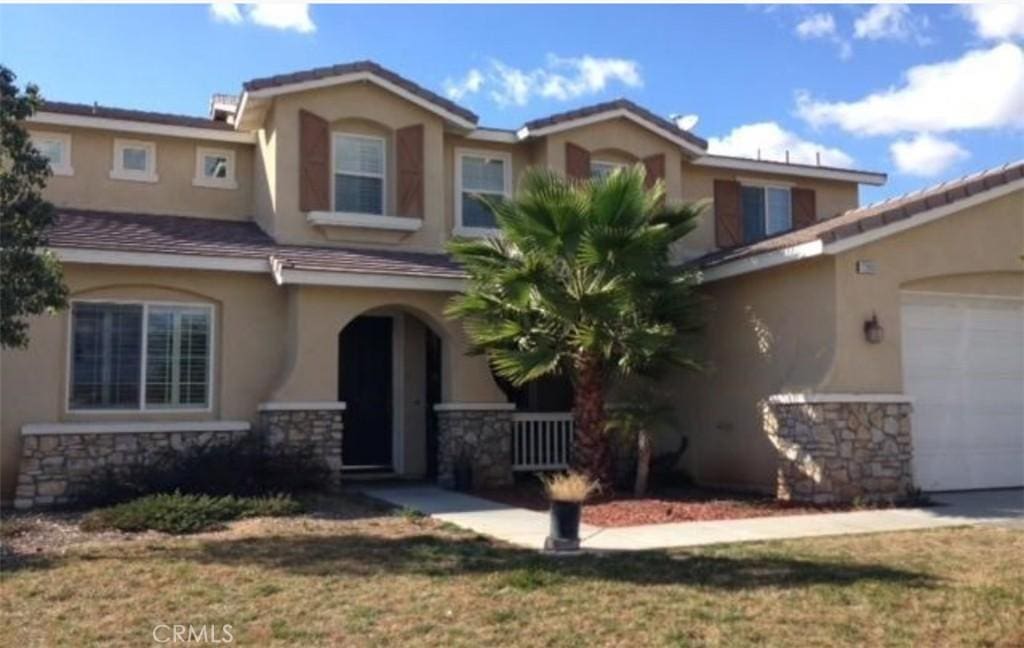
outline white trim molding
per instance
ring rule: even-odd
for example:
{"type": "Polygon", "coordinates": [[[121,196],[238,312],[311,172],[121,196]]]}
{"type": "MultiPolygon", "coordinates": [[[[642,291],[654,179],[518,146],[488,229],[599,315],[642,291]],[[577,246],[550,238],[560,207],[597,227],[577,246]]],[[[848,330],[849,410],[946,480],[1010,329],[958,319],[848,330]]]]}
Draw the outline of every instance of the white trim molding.
{"type": "Polygon", "coordinates": [[[68,423],[46,423],[26,424],[21,427],[21,436],[49,435],[151,433],[249,431],[252,425],[247,421],[217,421],[170,421],[160,422],[152,421],[68,423]]]}
{"type": "Polygon", "coordinates": [[[697,166],[740,171],[769,173],[812,178],[853,182],[875,186],[882,186],[887,180],[887,176],[883,173],[810,166],[760,160],[751,160],[704,154],[691,162],[697,166]]]}
{"type": "Polygon", "coordinates": [[[450,277],[433,277],[327,270],[298,270],[285,268],[279,259],[273,259],[272,264],[275,282],[279,285],[297,284],[364,288],[437,291],[446,292],[461,292],[465,287],[465,279],[450,277]]]}
{"type": "Polygon", "coordinates": [[[178,126],[139,121],[48,112],[44,109],[26,120],[30,123],[97,129],[142,134],[247,144],[253,144],[256,140],[256,133],[186,126],[178,126]]]}
{"type": "Polygon", "coordinates": [[[269,401],[258,404],[258,411],[298,411],[321,410],[329,410],[342,411],[346,409],[346,403],[341,401],[269,401]]]}
{"type": "Polygon", "coordinates": [[[513,403],[501,402],[503,403],[493,402],[442,402],[434,405],[434,410],[439,412],[450,411],[515,411],[517,406],[513,403]]]}
{"type": "Polygon", "coordinates": [[[466,139],[489,142],[500,143],[513,144],[520,141],[515,131],[509,131],[485,128],[479,128],[470,132],[465,135],[466,139]]]}
{"type": "Polygon", "coordinates": [[[58,143],[61,148],[61,163],[56,165],[51,162],[49,164],[51,172],[56,176],[74,176],[74,170],[71,163],[72,151],[72,135],[68,133],[29,130],[29,134],[34,146],[39,150],[38,144],[45,142],[51,142],[58,143]]]}
{"type": "Polygon", "coordinates": [[[413,232],[422,228],[423,220],[418,218],[359,213],[341,212],[312,211],[307,213],[307,219],[310,224],[317,226],[333,226],[396,231],[413,232]]]}
{"type": "Polygon", "coordinates": [[[50,249],[62,263],[73,263],[170,268],[196,270],[217,270],[241,272],[270,272],[269,259],[220,257],[163,253],[137,252],[128,252],[79,248],[51,247],[50,249]]]}
{"type": "Polygon", "coordinates": [[[113,164],[109,175],[110,179],[154,183],[159,181],[157,170],[157,147],[156,142],[115,138],[113,142],[113,164]],[[146,170],[125,169],[123,153],[127,149],[138,149],[146,152],[146,170]]]}
{"type": "Polygon", "coordinates": [[[238,188],[236,176],[236,158],[235,151],[230,149],[196,146],[195,174],[192,182],[193,186],[207,188],[233,190],[238,188]],[[205,160],[206,156],[215,157],[221,157],[225,159],[226,177],[222,178],[213,177],[205,175],[205,160]]]}
{"type": "Polygon", "coordinates": [[[699,271],[698,275],[700,283],[707,283],[734,276],[774,267],[795,261],[820,256],[824,248],[823,241],[815,240],[809,242],[774,251],[743,258],[699,271]]]}
{"type": "Polygon", "coordinates": [[[768,396],[768,402],[774,404],[808,404],[831,403],[885,403],[898,404],[913,403],[913,398],[905,394],[893,393],[781,393],[768,396]]]}

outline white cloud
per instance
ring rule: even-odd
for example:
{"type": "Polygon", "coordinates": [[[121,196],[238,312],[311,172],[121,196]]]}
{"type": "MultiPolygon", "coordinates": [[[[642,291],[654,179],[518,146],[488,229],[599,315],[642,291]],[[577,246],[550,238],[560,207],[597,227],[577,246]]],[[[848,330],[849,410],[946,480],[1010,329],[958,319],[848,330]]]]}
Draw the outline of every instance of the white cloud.
{"type": "Polygon", "coordinates": [[[317,28],[310,15],[308,3],[282,3],[248,4],[244,5],[244,15],[238,4],[218,2],[210,5],[210,11],[214,20],[234,24],[240,24],[246,20],[257,25],[284,30],[293,30],[303,33],[313,33],[317,28]]]}
{"type": "Polygon", "coordinates": [[[449,79],[444,80],[445,94],[451,99],[458,101],[468,94],[475,94],[480,90],[484,82],[484,76],[478,69],[472,68],[463,79],[457,81],[449,79]]]}
{"type": "Polygon", "coordinates": [[[906,40],[912,37],[921,44],[926,44],[931,41],[923,33],[928,26],[928,19],[924,16],[919,17],[912,14],[910,7],[904,4],[882,4],[873,6],[854,21],[854,37],[858,39],[879,40],[887,39],[898,40],[906,40]]]}
{"type": "Polygon", "coordinates": [[[790,162],[809,164],[816,164],[820,153],[820,163],[827,166],[850,167],[854,162],[853,158],[842,150],[803,139],[794,133],[783,129],[777,122],[760,122],[737,127],[721,138],[711,137],[708,141],[708,152],[715,154],[754,158],[784,161],[788,150],[790,162]]]}
{"type": "Polygon", "coordinates": [[[954,142],[936,137],[927,133],[921,133],[909,140],[896,140],[890,146],[890,153],[896,167],[900,172],[923,177],[931,177],[943,173],[956,163],[966,159],[970,156],[968,152],[954,142]]]}
{"type": "Polygon", "coordinates": [[[460,80],[447,79],[444,84],[446,94],[451,98],[457,99],[486,90],[493,101],[502,106],[512,105],[523,106],[535,97],[564,101],[582,96],[599,93],[616,83],[631,87],[642,86],[639,64],[632,60],[617,58],[602,58],[587,55],[567,58],[549,55],[545,66],[526,71],[497,60],[491,60],[485,70],[473,68],[460,80]]]}
{"type": "Polygon", "coordinates": [[[891,87],[851,102],[831,102],[816,100],[804,92],[797,95],[797,114],[811,125],[817,127],[833,124],[847,131],[863,135],[883,135],[907,132],[944,132],[954,130],[1008,127],[1024,128],[1024,52],[1014,44],[1004,43],[987,50],[970,51],[955,60],[912,67],[905,74],[906,80],[902,87],[891,87]]]}
{"type": "Polygon", "coordinates": [[[795,33],[802,39],[823,39],[834,43],[838,48],[839,55],[842,60],[848,60],[852,55],[852,48],[849,42],[839,34],[834,17],[831,13],[816,13],[805,18],[795,26],[795,33]]]}
{"type": "Polygon", "coordinates": [[[303,33],[310,33],[315,31],[316,27],[310,17],[308,4],[298,3],[279,4],[275,3],[251,4],[248,16],[251,21],[258,25],[285,30],[293,30],[303,33]]]}
{"type": "Polygon", "coordinates": [[[243,17],[239,9],[237,4],[226,2],[218,2],[209,5],[210,14],[216,21],[237,24],[243,21],[243,17]]]}
{"type": "Polygon", "coordinates": [[[823,38],[827,36],[832,36],[836,34],[836,26],[835,21],[831,13],[817,13],[809,16],[796,25],[795,30],[798,36],[805,39],[812,38],[823,38]]]}
{"type": "Polygon", "coordinates": [[[998,3],[987,3],[985,4],[972,4],[961,7],[965,14],[975,25],[975,30],[978,36],[989,39],[1005,39],[1015,37],[1024,37],[1024,4],[998,3]]]}

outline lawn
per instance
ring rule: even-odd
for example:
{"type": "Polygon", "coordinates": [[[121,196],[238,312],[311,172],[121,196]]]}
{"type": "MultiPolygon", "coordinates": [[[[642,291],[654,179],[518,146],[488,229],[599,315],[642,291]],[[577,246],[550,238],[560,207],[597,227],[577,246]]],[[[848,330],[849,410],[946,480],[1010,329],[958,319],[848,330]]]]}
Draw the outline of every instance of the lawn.
{"type": "Polygon", "coordinates": [[[682,645],[1024,645],[1024,532],[991,527],[738,545],[675,551],[554,558],[506,546],[412,514],[392,514],[353,497],[322,501],[319,513],[288,519],[254,519],[237,522],[225,530],[186,537],[76,534],[50,524],[34,539],[31,522],[4,536],[18,554],[5,560],[0,587],[0,637],[10,646],[148,645],[155,624],[231,625],[235,645],[682,645]]]}

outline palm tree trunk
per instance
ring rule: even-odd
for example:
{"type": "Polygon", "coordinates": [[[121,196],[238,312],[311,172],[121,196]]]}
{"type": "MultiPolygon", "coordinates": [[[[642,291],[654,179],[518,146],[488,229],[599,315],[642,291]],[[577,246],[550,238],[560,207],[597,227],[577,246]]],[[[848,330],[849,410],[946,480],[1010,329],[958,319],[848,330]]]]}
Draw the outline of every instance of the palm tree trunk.
{"type": "Polygon", "coordinates": [[[634,495],[637,499],[642,497],[647,493],[650,466],[652,451],[652,442],[650,433],[645,429],[641,428],[638,432],[637,443],[637,469],[634,487],[634,495]]]}
{"type": "Polygon", "coordinates": [[[603,369],[599,358],[591,356],[583,356],[576,361],[576,381],[574,397],[574,416],[576,432],[574,463],[577,469],[604,486],[609,486],[612,482],[611,460],[605,428],[606,424],[604,382],[603,369]]]}

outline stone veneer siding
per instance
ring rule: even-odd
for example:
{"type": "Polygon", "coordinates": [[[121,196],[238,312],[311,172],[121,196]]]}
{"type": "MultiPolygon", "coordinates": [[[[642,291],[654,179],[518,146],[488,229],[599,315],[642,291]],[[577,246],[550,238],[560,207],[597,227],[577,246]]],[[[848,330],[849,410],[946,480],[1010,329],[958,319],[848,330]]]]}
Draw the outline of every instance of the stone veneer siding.
{"type": "Polygon", "coordinates": [[[469,458],[472,468],[472,484],[474,488],[492,488],[506,486],[513,483],[511,436],[512,432],[512,410],[480,409],[444,410],[439,409],[437,413],[438,425],[438,483],[449,488],[454,485],[454,470],[457,462],[463,457],[469,458]]]}
{"type": "Polygon", "coordinates": [[[767,405],[766,426],[769,437],[778,452],[777,495],[780,499],[823,504],[849,502],[857,498],[871,501],[899,499],[912,489],[911,405],[907,403],[864,402],[777,403],[767,405]]]}
{"type": "Polygon", "coordinates": [[[252,433],[246,430],[136,432],[100,432],[25,434],[22,439],[22,454],[14,504],[15,508],[21,510],[58,506],[70,504],[85,491],[93,480],[109,469],[115,471],[148,465],[160,460],[170,452],[184,452],[193,447],[235,443],[252,433]]]}
{"type": "Polygon", "coordinates": [[[340,485],[342,467],[343,411],[338,409],[273,409],[260,411],[260,428],[266,448],[272,455],[275,450],[297,452],[311,451],[314,456],[322,458],[331,473],[331,486],[340,485]]]}

